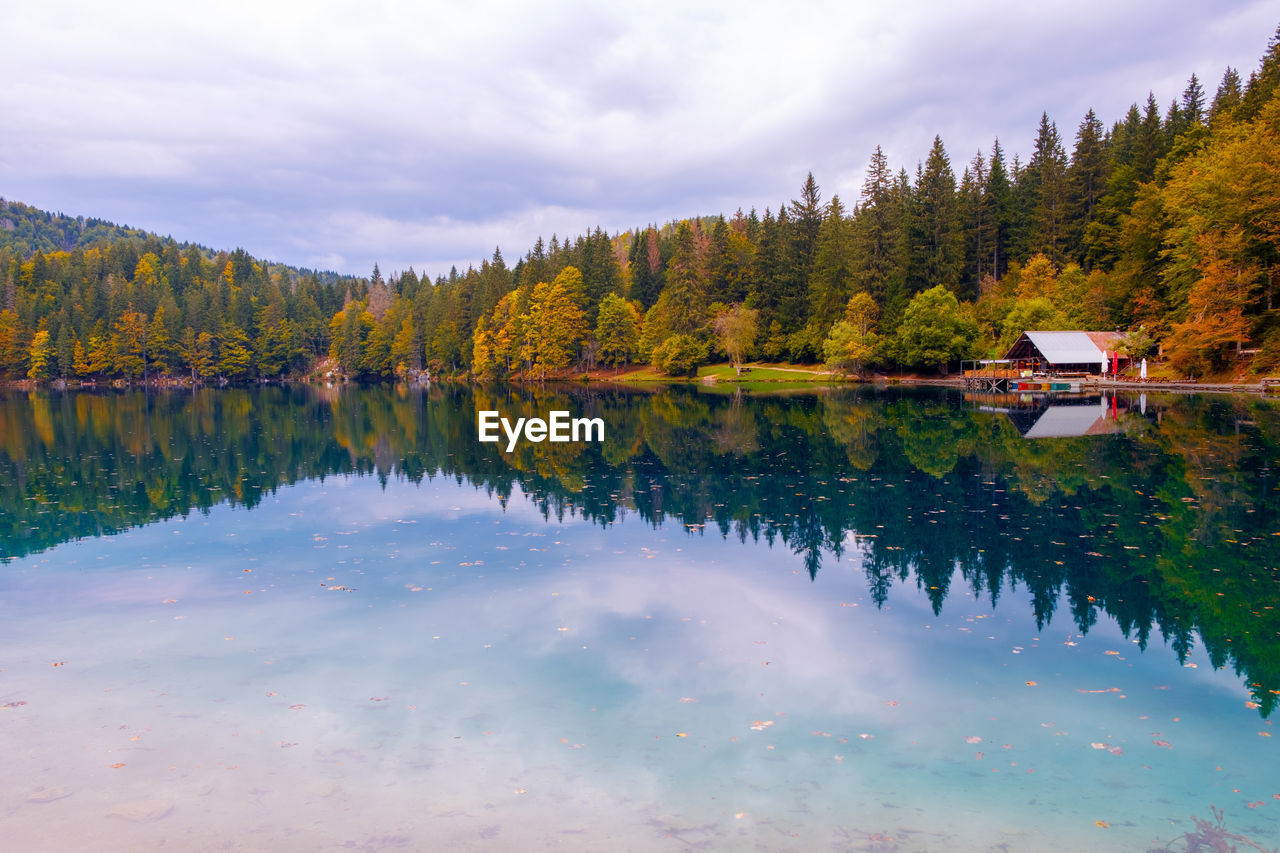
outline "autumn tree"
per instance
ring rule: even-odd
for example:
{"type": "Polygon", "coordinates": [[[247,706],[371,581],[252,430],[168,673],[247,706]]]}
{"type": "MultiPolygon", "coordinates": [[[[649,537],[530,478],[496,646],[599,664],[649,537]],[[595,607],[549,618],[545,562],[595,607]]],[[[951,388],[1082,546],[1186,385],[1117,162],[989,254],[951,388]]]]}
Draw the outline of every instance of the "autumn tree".
{"type": "Polygon", "coordinates": [[[737,375],[741,375],[743,360],[754,344],[758,329],[759,312],[754,309],[738,304],[720,311],[715,318],[713,326],[720,346],[729,357],[737,375]]]}
{"type": "Polygon", "coordinates": [[[38,382],[47,379],[50,374],[50,362],[54,351],[50,341],[50,332],[46,329],[40,329],[33,335],[29,350],[29,367],[27,373],[27,378],[38,382]]]}
{"type": "Polygon", "coordinates": [[[857,293],[848,301],[843,318],[832,327],[823,347],[826,365],[834,372],[861,375],[866,364],[874,359],[880,344],[880,339],[875,331],[880,309],[868,293],[857,293]]]}

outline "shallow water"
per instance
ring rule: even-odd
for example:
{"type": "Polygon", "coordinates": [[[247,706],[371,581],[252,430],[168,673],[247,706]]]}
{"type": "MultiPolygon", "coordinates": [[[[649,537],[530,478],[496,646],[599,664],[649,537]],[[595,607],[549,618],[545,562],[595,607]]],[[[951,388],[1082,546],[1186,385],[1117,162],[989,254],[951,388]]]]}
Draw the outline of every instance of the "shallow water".
{"type": "Polygon", "coordinates": [[[386,849],[1140,850],[1183,843],[1216,805],[1227,829],[1271,848],[1280,843],[1280,784],[1271,719],[1280,660],[1276,461],[1280,414],[1267,402],[1209,398],[1096,401],[1092,436],[1027,439],[1045,402],[970,400],[942,392],[747,398],[719,394],[274,388],[152,397],[11,395],[0,400],[0,626],[0,745],[7,759],[0,804],[11,849],[381,850],[386,849]],[[524,446],[511,456],[474,441],[476,408],[599,413],[610,424],[603,446],[524,446]]]}

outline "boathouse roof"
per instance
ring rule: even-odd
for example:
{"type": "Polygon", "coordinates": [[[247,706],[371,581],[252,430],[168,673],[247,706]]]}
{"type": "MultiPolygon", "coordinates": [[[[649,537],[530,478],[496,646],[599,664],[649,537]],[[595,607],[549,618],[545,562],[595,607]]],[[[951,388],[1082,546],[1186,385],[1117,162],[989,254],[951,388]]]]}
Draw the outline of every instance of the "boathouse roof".
{"type": "Polygon", "coordinates": [[[1006,359],[1040,358],[1051,365],[1078,364],[1099,364],[1104,356],[1104,350],[1109,356],[1120,344],[1123,336],[1116,332],[1064,331],[1025,331],[1005,355],[1006,359]]]}

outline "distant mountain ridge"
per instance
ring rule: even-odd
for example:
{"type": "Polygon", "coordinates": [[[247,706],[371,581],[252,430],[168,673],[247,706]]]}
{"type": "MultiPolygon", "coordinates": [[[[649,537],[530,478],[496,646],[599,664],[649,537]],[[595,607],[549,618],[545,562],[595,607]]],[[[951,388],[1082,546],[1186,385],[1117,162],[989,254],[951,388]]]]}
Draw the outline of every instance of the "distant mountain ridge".
{"type": "MultiPolygon", "coordinates": [[[[93,217],[67,215],[61,212],[55,213],[0,196],[0,249],[8,248],[13,254],[25,260],[35,254],[103,247],[126,240],[158,241],[163,244],[173,243],[182,251],[193,246],[210,260],[222,250],[189,241],[178,241],[171,237],[93,217]]],[[[274,272],[287,272],[296,278],[315,276],[321,283],[330,284],[358,280],[357,276],[346,275],[327,270],[316,270],[270,261],[269,268],[274,272]]]]}

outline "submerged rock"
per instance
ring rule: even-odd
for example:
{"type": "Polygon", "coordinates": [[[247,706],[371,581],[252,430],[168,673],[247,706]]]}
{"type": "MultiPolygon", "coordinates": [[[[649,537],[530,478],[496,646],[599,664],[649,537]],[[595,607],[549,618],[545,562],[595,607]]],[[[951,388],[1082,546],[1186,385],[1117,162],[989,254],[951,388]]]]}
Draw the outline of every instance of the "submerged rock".
{"type": "Polygon", "coordinates": [[[58,786],[46,787],[42,786],[33,790],[26,798],[26,802],[36,804],[51,802],[65,798],[74,793],[74,789],[63,786],[58,786]]]}
{"type": "Polygon", "coordinates": [[[164,818],[172,811],[174,805],[171,801],[156,799],[147,799],[118,804],[109,810],[105,816],[114,817],[139,823],[155,821],[164,818]]]}

